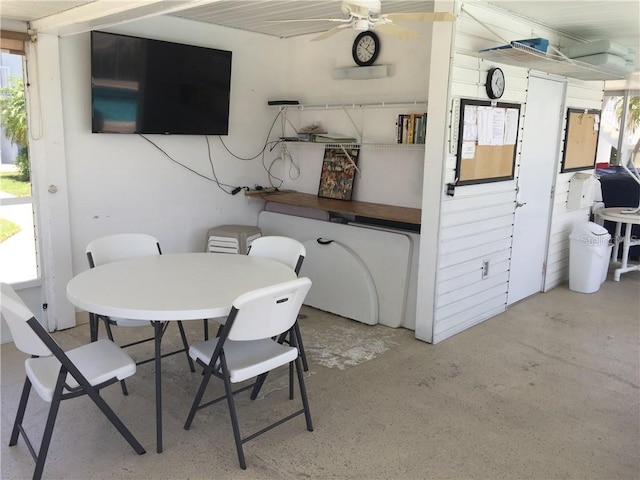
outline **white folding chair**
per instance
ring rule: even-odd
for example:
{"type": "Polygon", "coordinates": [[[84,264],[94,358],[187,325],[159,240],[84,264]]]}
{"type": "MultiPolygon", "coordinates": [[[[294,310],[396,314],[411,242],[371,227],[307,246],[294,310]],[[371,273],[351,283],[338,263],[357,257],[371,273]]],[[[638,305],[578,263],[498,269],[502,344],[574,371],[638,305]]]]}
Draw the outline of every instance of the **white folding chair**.
{"type": "MultiPolygon", "coordinates": [[[[302,243],[292,238],[281,236],[264,236],[254,240],[249,249],[248,255],[257,256],[273,259],[290,267],[295,271],[296,275],[299,274],[303,261],[306,255],[306,249],[302,243]]],[[[296,320],[294,327],[297,336],[299,349],[303,365],[304,371],[308,371],[308,365],[298,321],[296,320]]],[[[297,318],[302,318],[302,315],[297,318]]]]}
{"type": "Polygon", "coordinates": [[[190,355],[204,369],[202,380],[187,418],[184,428],[189,431],[197,410],[207,407],[226,398],[229,410],[240,468],[247,469],[242,445],[257,436],[301,414],[305,415],[307,430],[313,431],[312,423],[295,332],[292,328],[305,297],[311,286],[311,281],[305,277],[246,293],[236,299],[218,337],[190,346],[190,355]],[[277,368],[289,364],[289,398],[293,400],[293,368],[295,364],[303,408],[243,438],[241,435],[233,395],[254,386],[256,382],[233,391],[232,384],[258,377],[277,368]],[[225,395],[204,403],[203,397],[211,376],[219,377],[224,383],[225,395]],[[291,330],[290,344],[283,344],[274,339],[291,330]]]}
{"type": "Polygon", "coordinates": [[[107,386],[131,376],[136,372],[136,364],[122,349],[109,340],[104,339],[64,352],[9,285],[2,283],[0,309],[9,327],[15,344],[18,349],[32,356],[25,361],[26,377],[9,444],[11,446],[17,445],[20,433],[36,463],[33,479],[41,479],[59,406],[61,401],[84,395],[88,395],[138,454],[144,454],[145,450],[99,394],[99,390],[107,386]],[[23,421],[32,385],[41,398],[50,405],[45,428],[38,453],[37,454],[24,428],[23,421]]]}
{"type": "MultiPolygon", "coordinates": [[[[136,233],[126,233],[105,236],[94,240],[87,245],[86,252],[90,268],[116,261],[145,256],[162,255],[159,241],[151,235],[136,233]]],[[[135,327],[152,326],[153,321],[118,318],[90,313],[90,320],[91,340],[95,341],[98,337],[99,320],[103,321],[109,340],[114,341],[111,326],[135,327]]],[[[194,364],[188,354],[188,343],[182,322],[178,321],[178,326],[183,345],[182,349],[167,353],[162,355],[163,358],[170,355],[185,352],[191,372],[195,372],[194,364]]],[[[154,336],[124,344],[121,348],[125,348],[154,340],[154,336]]],[[[149,358],[136,363],[139,365],[153,361],[155,358],[149,358]]],[[[170,322],[164,322],[162,326],[162,334],[163,336],[170,322]]],[[[127,395],[126,384],[122,382],[123,393],[127,395]]]]}

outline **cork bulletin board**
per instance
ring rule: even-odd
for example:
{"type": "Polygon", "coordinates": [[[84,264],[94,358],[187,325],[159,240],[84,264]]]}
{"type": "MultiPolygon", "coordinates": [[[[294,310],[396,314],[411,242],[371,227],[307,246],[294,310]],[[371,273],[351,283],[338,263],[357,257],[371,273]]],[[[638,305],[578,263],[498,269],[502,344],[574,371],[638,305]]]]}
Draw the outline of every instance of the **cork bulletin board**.
{"type": "Polygon", "coordinates": [[[514,178],[514,168],[516,155],[520,114],[520,104],[515,104],[465,99],[461,99],[460,104],[460,117],[458,137],[456,171],[457,185],[473,184],[509,180],[514,178]]]}
{"type": "Polygon", "coordinates": [[[566,129],[561,172],[567,172],[595,168],[596,156],[600,124],[600,110],[590,110],[569,108],[567,111],[566,129]]]}

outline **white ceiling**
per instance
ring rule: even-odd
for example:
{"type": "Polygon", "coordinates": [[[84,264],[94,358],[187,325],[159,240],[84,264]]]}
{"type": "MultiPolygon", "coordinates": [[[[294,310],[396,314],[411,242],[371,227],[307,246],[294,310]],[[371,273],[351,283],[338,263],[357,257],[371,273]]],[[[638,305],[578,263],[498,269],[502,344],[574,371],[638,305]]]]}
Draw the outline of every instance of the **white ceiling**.
{"type": "MultiPolygon", "coordinates": [[[[4,29],[11,20],[30,22],[33,28],[42,31],[51,31],[63,35],[98,28],[159,14],[168,14],[192,20],[221,25],[285,38],[298,35],[321,32],[337,24],[326,22],[271,23],[266,20],[341,17],[341,0],[80,0],[1,0],[0,5],[0,19],[4,29]]],[[[566,33],[587,40],[607,39],[631,47],[640,55],[640,0],[483,0],[489,3],[566,33]]],[[[434,10],[434,2],[430,0],[382,0],[382,13],[397,12],[430,12],[434,10]]]]}

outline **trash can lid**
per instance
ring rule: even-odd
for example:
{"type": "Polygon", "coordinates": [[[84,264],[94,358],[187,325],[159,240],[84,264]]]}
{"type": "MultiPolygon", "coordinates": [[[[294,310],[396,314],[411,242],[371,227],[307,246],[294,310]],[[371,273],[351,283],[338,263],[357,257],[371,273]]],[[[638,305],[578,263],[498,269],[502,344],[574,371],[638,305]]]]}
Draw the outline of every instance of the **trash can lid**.
{"type": "Polygon", "coordinates": [[[596,238],[610,236],[610,235],[606,228],[593,222],[585,222],[575,225],[571,233],[569,238],[573,240],[579,240],[585,238],[585,236],[592,238],[596,238]]]}

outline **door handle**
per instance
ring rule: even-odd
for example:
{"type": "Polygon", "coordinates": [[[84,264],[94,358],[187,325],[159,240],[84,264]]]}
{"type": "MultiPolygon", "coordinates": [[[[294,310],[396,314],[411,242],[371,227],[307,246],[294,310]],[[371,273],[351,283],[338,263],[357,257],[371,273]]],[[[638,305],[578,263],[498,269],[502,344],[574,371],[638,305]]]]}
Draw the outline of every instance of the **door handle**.
{"type": "Polygon", "coordinates": [[[527,204],[527,202],[521,203],[520,202],[516,202],[516,209],[522,207],[527,204]]]}

